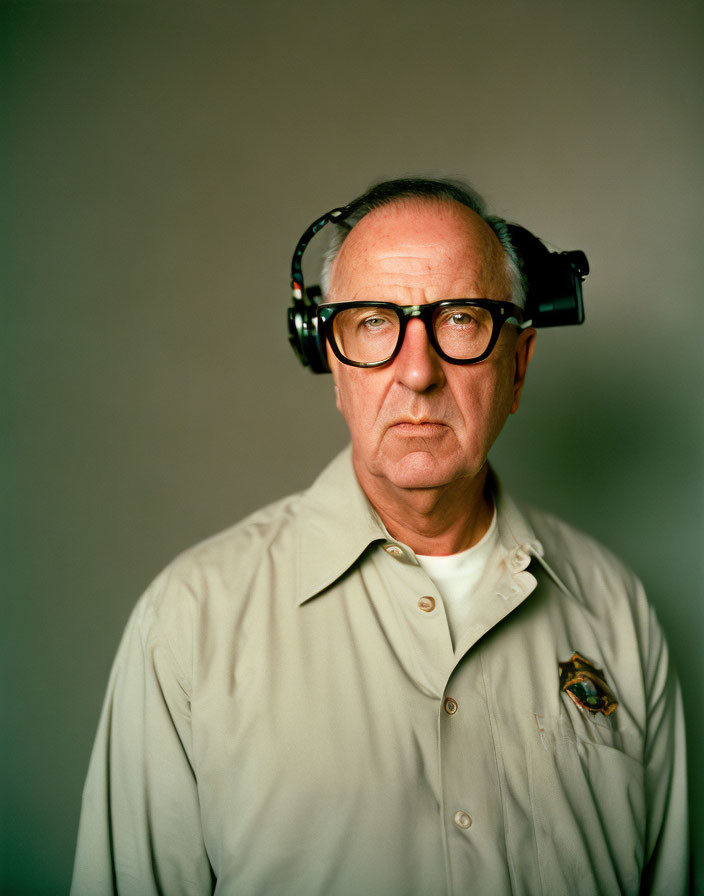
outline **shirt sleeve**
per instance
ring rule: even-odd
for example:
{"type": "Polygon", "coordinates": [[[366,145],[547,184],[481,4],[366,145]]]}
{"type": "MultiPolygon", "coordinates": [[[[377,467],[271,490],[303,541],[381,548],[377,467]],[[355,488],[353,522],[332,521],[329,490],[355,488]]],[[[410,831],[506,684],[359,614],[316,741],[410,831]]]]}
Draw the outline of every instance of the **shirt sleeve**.
{"type": "Polygon", "coordinates": [[[167,588],[168,574],[164,574],[140,600],[127,626],[113,666],[84,789],[71,894],[75,896],[102,896],[108,894],[195,896],[213,893],[214,879],[203,842],[197,783],[194,771],[191,729],[189,634],[192,629],[189,606],[182,600],[166,624],[159,612],[167,588]],[[179,651],[173,651],[177,639],[179,651]]]}
{"type": "Polygon", "coordinates": [[[655,896],[675,896],[688,893],[689,855],[685,730],[681,695],[675,671],[670,662],[664,637],[651,609],[649,613],[649,639],[650,649],[645,668],[648,698],[647,715],[647,729],[644,754],[645,788],[648,810],[646,833],[646,861],[640,893],[655,896]]]}

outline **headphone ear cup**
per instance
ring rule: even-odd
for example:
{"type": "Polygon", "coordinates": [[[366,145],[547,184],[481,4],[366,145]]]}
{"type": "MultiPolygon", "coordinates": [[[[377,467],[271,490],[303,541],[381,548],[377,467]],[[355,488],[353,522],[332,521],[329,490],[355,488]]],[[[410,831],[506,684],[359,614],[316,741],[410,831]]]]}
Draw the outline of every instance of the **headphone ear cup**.
{"type": "Polygon", "coordinates": [[[317,316],[317,306],[322,298],[320,286],[304,287],[302,265],[303,254],[309,242],[319,230],[331,221],[339,219],[343,220],[348,211],[348,207],[334,209],[314,221],[300,238],[294,251],[291,267],[291,279],[292,303],[288,310],[288,321],[289,341],[296,355],[304,366],[309,366],[314,373],[330,372],[327,357],[326,341],[323,334],[318,332],[319,320],[317,316]]]}
{"type": "Polygon", "coordinates": [[[289,342],[297,357],[304,366],[309,366],[309,362],[305,356],[301,335],[303,327],[302,317],[303,303],[300,299],[294,297],[287,313],[288,323],[288,334],[289,342]]]}
{"type": "Polygon", "coordinates": [[[536,327],[543,327],[580,324],[584,319],[581,282],[589,270],[586,256],[580,251],[558,253],[549,251],[539,238],[518,225],[508,224],[508,228],[514,248],[518,256],[526,293],[525,314],[536,327]]]}
{"type": "Polygon", "coordinates": [[[291,306],[288,310],[288,319],[289,341],[294,351],[303,365],[311,367],[312,372],[317,373],[329,372],[325,347],[318,330],[318,319],[316,313],[316,305],[307,303],[302,298],[294,298],[291,306]]]}

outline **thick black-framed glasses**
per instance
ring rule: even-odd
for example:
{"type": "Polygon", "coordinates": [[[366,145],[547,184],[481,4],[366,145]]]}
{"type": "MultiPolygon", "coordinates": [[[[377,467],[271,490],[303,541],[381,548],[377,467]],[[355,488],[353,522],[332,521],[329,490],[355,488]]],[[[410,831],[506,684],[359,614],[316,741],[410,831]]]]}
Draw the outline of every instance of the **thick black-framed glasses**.
{"type": "Polygon", "coordinates": [[[453,364],[467,365],[481,362],[490,355],[497,342],[502,326],[508,322],[522,329],[531,325],[531,320],[525,321],[522,309],[513,303],[479,298],[475,299],[449,299],[421,305],[403,305],[382,301],[363,301],[319,304],[317,310],[320,332],[328,341],[336,357],[344,364],[364,368],[380,367],[394,360],[402,346],[408,321],[417,317],[424,322],[429,342],[442,359],[453,364]]]}

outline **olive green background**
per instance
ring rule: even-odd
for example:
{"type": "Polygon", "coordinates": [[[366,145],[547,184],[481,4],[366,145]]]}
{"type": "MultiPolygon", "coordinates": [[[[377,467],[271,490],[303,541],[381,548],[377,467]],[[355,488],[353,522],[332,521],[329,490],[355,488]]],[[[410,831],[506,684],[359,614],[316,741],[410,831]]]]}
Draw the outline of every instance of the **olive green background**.
{"type": "MultiPolygon", "coordinates": [[[[583,248],[590,258],[585,327],[541,332],[522,407],[493,453],[494,463],[514,493],[571,519],[618,551],[642,576],[669,639],[682,682],[689,726],[694,845],[704,850],[702,684],[702,315],[702,5],[680,0],[493,2],[334,0],[290,3],[264,0],[255,4],[3,3],[0,14],[2,177],[2,441],[3,575],[2,650],[3,893],[62,893],[68,885],[83,781],[112,656],[130,609],[148,582],[176,553],[273,499],[306,486],[347,437],[332,400],[332,381],[299,368],[285,341],[289,258],[299,234],[319,214],[350,199],[378,177],[417,173],[465,176],[485,195],[493,210],[525,225],[561,248],[583,248]]],[[[697,890],[704,893],[704,870],[700,859],[697,890]]]]}

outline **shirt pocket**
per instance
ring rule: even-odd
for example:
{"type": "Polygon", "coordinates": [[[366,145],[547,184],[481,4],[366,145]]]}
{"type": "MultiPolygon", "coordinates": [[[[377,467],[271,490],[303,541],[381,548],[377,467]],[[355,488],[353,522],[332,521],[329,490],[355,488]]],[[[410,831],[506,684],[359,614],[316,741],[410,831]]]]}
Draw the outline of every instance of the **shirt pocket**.
{"type": "Polygon", "coordinates": [[[527,746],[530,799],[543,894],[571,893],[585,896],[638,893],[644,853],[645,817],[644,774],[641,762],[624,751],[617,721],[612,717],[595,717],[575,706],[562,703],[557,716],[536,716],[537,734],[527,746]]]}

